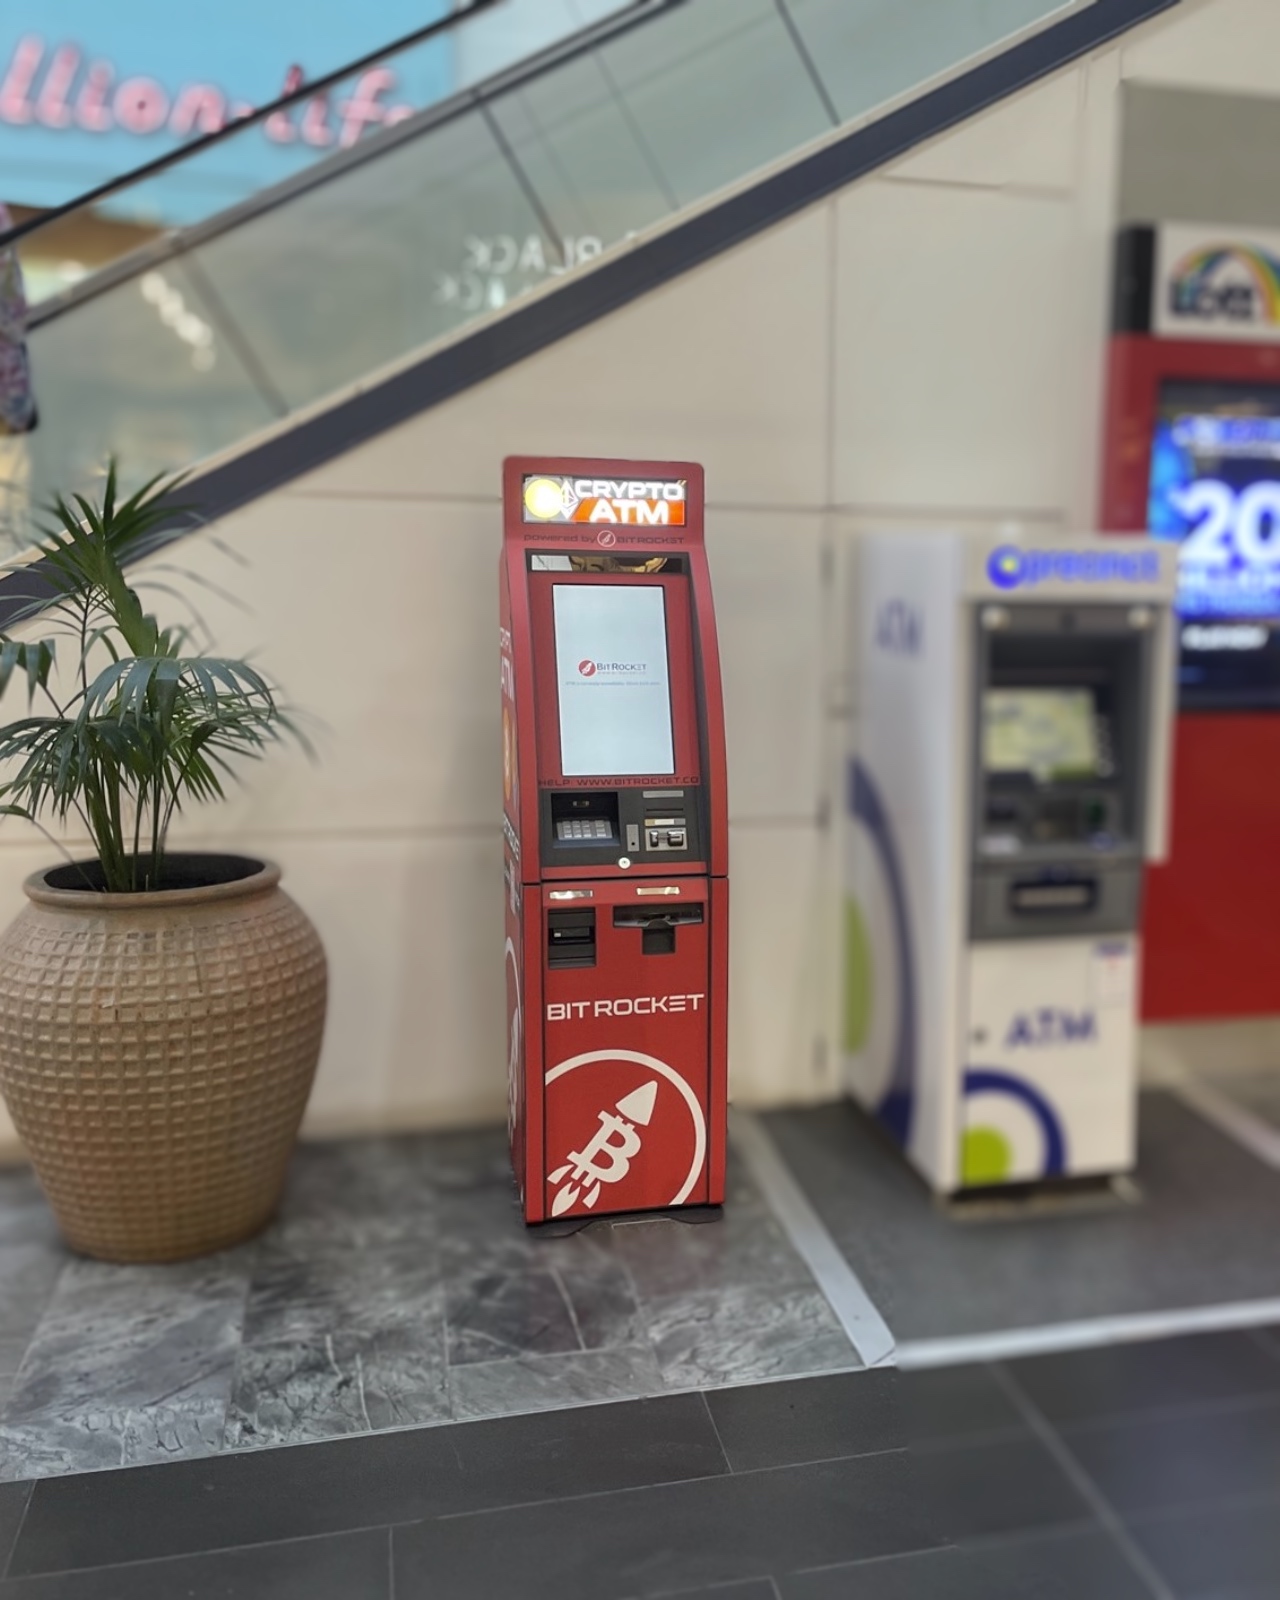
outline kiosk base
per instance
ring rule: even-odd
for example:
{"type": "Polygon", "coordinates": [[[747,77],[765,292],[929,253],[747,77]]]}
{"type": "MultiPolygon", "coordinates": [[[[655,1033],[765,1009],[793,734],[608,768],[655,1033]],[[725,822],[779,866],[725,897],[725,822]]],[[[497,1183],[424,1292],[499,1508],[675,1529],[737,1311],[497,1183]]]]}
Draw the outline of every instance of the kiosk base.
{"type": "Polygon", "coordinates": [[[724,1205],[693,1205],[651,1211],[643,1210],[597,1216],[574,1216],[527,1224],[529,1231],[535,1236],[550,1238],[566,1237],[600,1223],[623,1225],[657,1221],[671,1221],[694,1225],[718,1222],[723,1218],[724,1205]]]}
{"type": "Polygon", "coordinates": [[[1141,1204],[1146,1200],[1143,1191],[1133,1178],[1125,1174],[1115,1174],[969,1189],[938,1198],[939,1207],[953,1220],[967,1223],[1021,1220],[1027,1216],[1062,1215],[1115,1210],[1141,1204]]]}

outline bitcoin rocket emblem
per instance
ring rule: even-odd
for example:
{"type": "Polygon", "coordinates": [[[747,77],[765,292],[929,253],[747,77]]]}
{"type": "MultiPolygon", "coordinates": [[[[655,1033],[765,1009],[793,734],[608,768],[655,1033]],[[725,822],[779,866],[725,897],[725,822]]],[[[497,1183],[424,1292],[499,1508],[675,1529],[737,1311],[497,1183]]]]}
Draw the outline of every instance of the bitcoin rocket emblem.
{"type": "Polygon", "coordinates": [[[613,1111],[603,1110],[598,1113],[599,1126],[581,1151],[570,1151],[566,1162],[549,1175],[549,1183],[562,1185],[555,1194],[551,1209],[553,1218],[562,1215],[581,1199],[585,1207],[594,1208],[604,1184],[624,1179],[643,1144],[638,1128],[647,1126],[653,1114],[658,1087],[657,1081],[653,1080],[619,1100],[613,1111]]]}

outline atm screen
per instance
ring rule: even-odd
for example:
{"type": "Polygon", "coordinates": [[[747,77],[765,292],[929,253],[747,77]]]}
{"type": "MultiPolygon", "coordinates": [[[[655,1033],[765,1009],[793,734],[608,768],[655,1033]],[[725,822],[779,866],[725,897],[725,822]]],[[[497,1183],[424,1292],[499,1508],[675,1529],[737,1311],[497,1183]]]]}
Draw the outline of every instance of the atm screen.
{"type": "Polygon", "coordinates": [[[553,606],[562,770],[564,776],[670,775],[675,772],[664,591],[658,584],[553,584],[553,606]]]}
{"type": "Polygon", "coordinates": [[[1280,617],[1280,387],[1262,384],[1168,382],[1162,385],[1152,449],[1147,526],[1156,537],[1180,542],[1178,611],[1185,617],[1208,620],[1280,617]]]}
{"type": "Polygon", "coordinates": [[[1041,782],[1095,776],[1099,769],[1098,733],[1093,692],[1086,688],[1017,688],[986,690],[983,711],[983,762],[988,774],[1028,774],[1041,782]]]}

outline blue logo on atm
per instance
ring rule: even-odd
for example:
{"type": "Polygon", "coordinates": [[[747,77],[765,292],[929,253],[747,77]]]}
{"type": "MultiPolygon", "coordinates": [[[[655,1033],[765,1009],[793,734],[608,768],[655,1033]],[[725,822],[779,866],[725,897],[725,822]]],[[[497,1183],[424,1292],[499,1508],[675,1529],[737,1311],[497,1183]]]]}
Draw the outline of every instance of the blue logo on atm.
{"type": "Polygon", "coordinates": [[[1032,586],[1051,580],[1073,583],[1119,582],[1144,583],[1159,579],[1159,556],[1155,550],[1138,551],[1101,549],[1082,551],[1059,550],[1001,545],[991,552],[986,565],[987,576],[996,587],[1007,590],[1032,586]]]}
{"type": "Polygon", "coordinates": [[[1091,1010],[1073,1011],[1043,1006],[1033,1011],[1017,1013],[1012,1017],[1004,1044],[1005,1049],[1046,1047],[1066,1044],[1095,1042],[1097,1038],[1096,1014],[1091,1010]]]}
{"type": "Polygon", "coordinates": [[[892,653],[911,656],[921,655],[923,642],[923,619],[919,610],[904,600],[895,598],[886,601],[877,613],[876,626],[876,643],[879,649],[892,653]]]}

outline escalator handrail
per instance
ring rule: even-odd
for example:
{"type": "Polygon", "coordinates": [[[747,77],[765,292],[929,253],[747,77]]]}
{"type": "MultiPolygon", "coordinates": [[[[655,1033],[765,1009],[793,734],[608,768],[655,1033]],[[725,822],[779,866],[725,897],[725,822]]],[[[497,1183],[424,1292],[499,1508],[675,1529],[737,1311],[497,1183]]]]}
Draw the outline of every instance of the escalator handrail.
{"type": "MultiPolygon", "coordinates": [[[[506,89],[539,75],[549,63],[558,63],[627,31],[659,11],[685,4],[688,0],[628,0],[619,10],[493,74],[490,78],[427,106],[413,116],[370,134],[350,147],[319,158],[309,166],[196,223],[171,227],[154,239],[124,253],[30,308],[28,325],[32,330],[148,267],[169,258],[350,169],[476,107],[506,89]]],[[[248,124],[248,117],[198,141],[181,146],[167,156],[0,235],[0,250],[103,196],[123,188],[160,165],[173,166],[248,124]]],[[[280,107],[312,98],[327,84],[363,69],[364,62],[385,59],[400,49],[403,41],[321,80],[315,80],[254,114],[265,117],[280,107]]],[[[497,4],[499,0],[475,0],[464,11],[452,13],[445,23],[464,21],[475,11],[497,4]]]]}
{"type": "Polygon", "coordinates": [[[294,89],[272,101],[232,119],[217,130],[181,144],[158,157],[105,182],[56,207],[42,210],[22,223],[0,232],[0,249],[14,245],[70,215],[206,152],[238,133],[277,114],[323,94],[345,80],[411,48],[449,32],[497,4],[500,0],[468,0],[441,18],[368,53],[316,79],[307,80],[294,89]]]}

